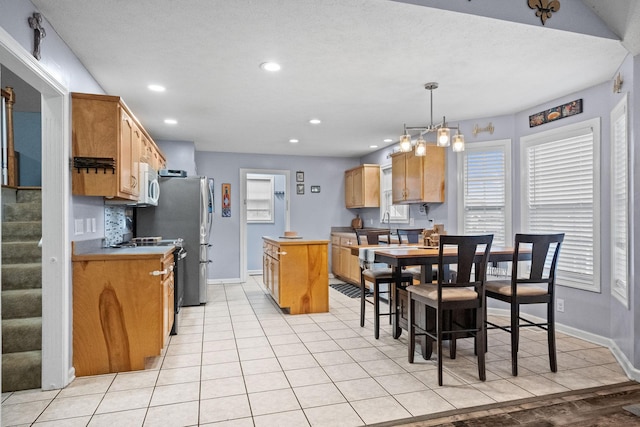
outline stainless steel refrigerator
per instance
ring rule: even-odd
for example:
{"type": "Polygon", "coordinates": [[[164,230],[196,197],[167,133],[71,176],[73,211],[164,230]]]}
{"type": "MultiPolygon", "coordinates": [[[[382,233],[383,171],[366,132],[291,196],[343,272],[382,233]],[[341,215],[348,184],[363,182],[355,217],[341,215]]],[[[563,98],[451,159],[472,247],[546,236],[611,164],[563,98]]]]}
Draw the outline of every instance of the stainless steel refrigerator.
{"type": "Polygon", "coordinates": [[[209,239],[212,228],[214,203],[213,196],[213,180],[206,177],[161,177],[159,181],[160,191],[159,201],[156,207],[138,208],[136,214],[136,237],[143,237],[160,236],[164,239],[173,239],[180,238],[184,239],[184,246],[187,252],[184,269],[184,283],[181,287],[184,289],[183,306],[193,306],[202,304],[207,302],[207,284],[208,268],[211,261],[208,256],[209,239]]]}

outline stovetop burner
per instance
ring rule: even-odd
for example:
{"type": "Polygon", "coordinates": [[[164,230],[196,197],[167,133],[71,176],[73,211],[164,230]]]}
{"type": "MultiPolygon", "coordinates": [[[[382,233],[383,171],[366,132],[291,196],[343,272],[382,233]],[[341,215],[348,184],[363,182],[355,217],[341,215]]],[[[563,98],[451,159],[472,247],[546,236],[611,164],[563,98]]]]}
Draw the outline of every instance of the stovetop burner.
{"type": "Polygon", "coordinates": [[[117,244],[111,245],[112,248],[127,248],[143,246],[168,246],[172,245],[177,247],[176,248],[184,248],[184,241],[182,238],[168,239],[163,239],[160,237],[137,237],[128,242],[124,242],[117,244]]]}

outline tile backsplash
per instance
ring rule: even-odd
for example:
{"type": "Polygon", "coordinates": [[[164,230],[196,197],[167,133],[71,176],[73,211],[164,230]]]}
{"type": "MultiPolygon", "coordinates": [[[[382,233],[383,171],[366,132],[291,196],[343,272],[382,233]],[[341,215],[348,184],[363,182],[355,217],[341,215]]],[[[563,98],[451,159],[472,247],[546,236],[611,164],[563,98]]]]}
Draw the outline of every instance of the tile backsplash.
{"type": "Polygon", "coordinates": [[[133,228],[133,208],[124,206],[111,206],[107,205],[104,210],[105,214],[105,247],[123,242],[123,235],[128,234],[132,236],[133,228]]]}

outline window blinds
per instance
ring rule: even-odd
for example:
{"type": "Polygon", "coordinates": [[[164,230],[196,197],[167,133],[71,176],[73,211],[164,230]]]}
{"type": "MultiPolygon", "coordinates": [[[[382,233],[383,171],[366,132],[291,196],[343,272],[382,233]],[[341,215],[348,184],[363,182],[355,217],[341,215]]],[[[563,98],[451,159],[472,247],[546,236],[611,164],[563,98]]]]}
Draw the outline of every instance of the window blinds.
{"type": "Polygon", "coordinates": [[[628,152],[626,98],[611,112],[612,156],[611,187],[611,210],[612,230],[611,234],[612,262],[612,294],[628,308],[628,232],[628,152]]]}
{"type": "Polygon", "coordinates": [[[566,233],[560,254],[557,270],[558,282],[572,283],[579,287],[588,288],[594,284],[594,147],[593,130],[588,127],[570,136],[555,140],[529,145],[526,149],[527,175],[525,205],[524,226],[530,233],[566,233]]]}
{"type": "MultiPolygon", "coordinates": [[[[506,246],[507,239],[505,234],[507,221],[506,214],[506,167],[505,150],[501,147],[490,147],[482,149],[469,149],[465,151],[463,169],[464,207],[463,220],[464,234],[494,234],[493,244],[497,246],[506,246]]],[[[512,241],[510,235],[508,241],[512,241]]]]}

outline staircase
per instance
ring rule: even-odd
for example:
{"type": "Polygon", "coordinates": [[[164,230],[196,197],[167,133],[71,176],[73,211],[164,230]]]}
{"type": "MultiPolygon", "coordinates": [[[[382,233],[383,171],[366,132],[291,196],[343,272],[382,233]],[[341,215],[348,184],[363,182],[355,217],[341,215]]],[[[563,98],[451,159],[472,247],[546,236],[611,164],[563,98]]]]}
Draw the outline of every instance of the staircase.
{"type": "Polygon", "coordinates": [[[42,286],[41,250],[38,244],[42,234],[42,214],[41,191],[34,188],[22,189],[2,188],[2,279],[1,303],[2,317],[2,392],[40,388],[42,359],[41,351],[42,335],[42,286]]]}

